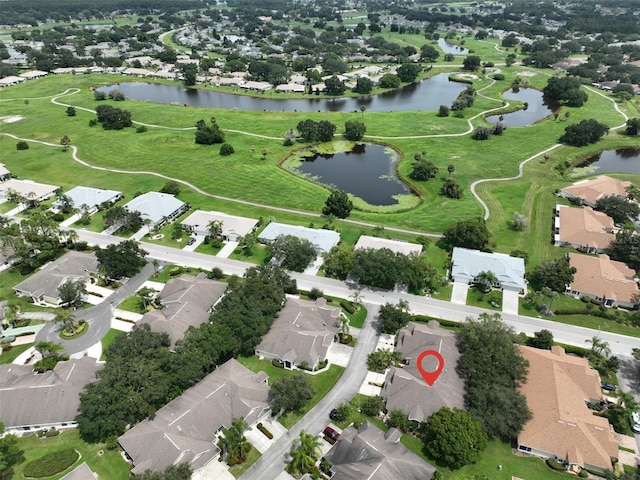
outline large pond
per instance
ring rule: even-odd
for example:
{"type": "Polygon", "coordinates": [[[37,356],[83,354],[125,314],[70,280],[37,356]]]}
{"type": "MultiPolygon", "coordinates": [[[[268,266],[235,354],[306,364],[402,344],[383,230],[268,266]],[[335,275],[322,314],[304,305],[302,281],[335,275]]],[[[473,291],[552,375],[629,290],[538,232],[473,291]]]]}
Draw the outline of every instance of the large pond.
{"type": "Polygon", "coordinates": [[[399,158],[398,153],[390,148],[374,144],[362,144],[355,146],[352,151],[332,154],[321,154],[317,153],[302,157],[302,161],[293,169],[299,173],[321,184],[342,190],[360,198],[371,205],[382,206],[396,205],[400,202],[395,196],[412,194],[409,189],[396,175],[395,166],[399,158]]]}
{"type": "Polygon", "coordinates": [[[465,55],[469,53],[469,50],[461,46],[448,43],[445,39],[439,37],[438,42],[438,46],[443,50],[445,54],[456,54],[465,55]]]}
{"type": "Polygon", "coordinates": [[[493,115],[485,118],[486,122],[495,123],[501,121],[508,127],[518,127],[531,125],[551,115],[561,106],[556,102],[545,97],[541,91],[531,88],[513,88],[503,92],[503,97],[509,100],[519,101],[527,103],[527,108],[502,115],[502,120],[500,120],[500,115],[493,115]]]}
{"type": "Polygon", "coordinates": [[[100,91],[108,92],[112,89],[120,89],[127,98],[161,103],[200,107],[246,110],[315,112],[319,111],[346,112],[360,111],[360,107],[364,105],[367,111],[378,112],[428,110],[437,110],[440,105],[450,105],[465,88],[466,84],[449,81],[449,73],[442,73],[428,79],[383,94],[335,99],[313,95],[297,99],[277,99],[256,97],[181,87],[181,86],[144,83],[123,83],[99,88],[100,91]]]}
{"type": "Polygon", "coordinates": [[[640,174],[640,149],[630,149],[607,150],[588,158],[577,167],[573,172],[574,175],[583,175],[609,173],[625,173],[640,174]]]}

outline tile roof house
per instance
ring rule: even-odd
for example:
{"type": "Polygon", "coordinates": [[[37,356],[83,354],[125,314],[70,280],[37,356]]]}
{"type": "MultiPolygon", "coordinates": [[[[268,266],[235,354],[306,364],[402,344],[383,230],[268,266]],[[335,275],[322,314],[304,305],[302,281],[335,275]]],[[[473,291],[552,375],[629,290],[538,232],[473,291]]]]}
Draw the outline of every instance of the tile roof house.
{"type": "Polygon", "coordinates": [[[618,306],[633,309],[640,300],[640,290],[635,276],[636,272],[621,262],[611,260],[607,254],[601,254],[596,257],[584,255],[569,253],[570,265],[577,270],[574,276],[574,280],[567,289],[567,293],[577,297],[588,296],[608,307],[618,306]]]}
{"type": "Polygon", "coordinates": [[[270,329],[263,337],[261,342],[255,349],[256,355],[278,360],[284,364],[285,368],[291,369],[305,361],[310,368],[314,368],[325,359],[329,348],[340,325],[341,308],[327,307],[325,299],[320,298],[313,303],[292,298],[288,298],[286,303],[275,319],[270,329]]]}
{"type": "Polygon", "coordinates": [[[326,253],[341,240],[339,233],[331,230],[310,228],[273,222],[268,224],[258,237],[259,241],[266,244],[271,242],[281,235],[290,235],[308,240],[314,245],[319,253],[326,253]]]}
{"type": "Polygon", "coordinates": [[[600,176],[591,180],[584,180],[562,189],[558,192],[559,196],[567,198],[571,200],[578,201],[584,205],[595,207],[597,201],[601,198],[613,195],[627,197],[627,189],[632,183],[628,181],[622,181],[606,176],[600,176]]]}
{"type": "Polygon", "coordinates": [[[613,219],[604,213],[595,211],[591,207],[575,208],[556,204],[556,214],[554,222],[554,246],[566,246],[590,253],[596,253],[604,251],[615,239],[616,230],[613,219]]]}
{"type": "Polygon", "coordinates": [[[523,292],[526,288],[524,259],[500,253],[489,253],[457,247],[454,247],[452,255],[451,276],[454,281],[468,284],[474,283],[477,276],[482,272],[491,271],[497,278],[499,284],[495,286],[511,291],[523,292]]]}
{"type": "MultiPolygon", "coordinates": [[[[455,333],[440,328],[438,321],[433,320],[426,325],[411,322],[397,333],[395,343],[395,351],[403,353],[404,368],[391,367],[387,374],[381,395],[385,399],[388,411],[398,409],[405,413],[411,421],[423,422],[436,411],[445,406],[451,408],[464,408],[464,380],[456,373],[456,366],[460,355],[456,345],[455,333]],[[442,372],[432,387],[427,385],[418,370],[416,362],[419,355],[426,350],[436,350],[443,356],[445,364],[442,372]]],[[[426,371],[435,371],[438,366],[437,358],[428,355],[422,363],[426,371]]]]}
{"type": "Polygon", "coordinates": [[[52,426],[66,426],[75,425],[75,419],[80,402],[80,395],[85,385],[95,380],[97,372],[102,368],[102,364],[98,363],[91,356],[59,362],[54,369],[41,374],[34,374],[32,365],[22,365],[10,364],[0,365],[0,419],[8,429],[29,430],[52,426]]]}
{"type": "Polygon", "coordinates": [[[140,474],[146,470],[161,471],[170,465],[185,462],[189,463],[196,472],[219,455],[220,450],[217,446],[217,436],[222,429],[230,427],[233,419],[243,417],[250,426],[261,420],[269,411],[267,400],[269,388],[265,372],[254,373],[248,370],[235,359],[231,359],[154,414],[136,425],[117,439],[120,445],[133,461],[132,474],[140,474]]]}
{"type": "MultiPolygon", "coordinates": [[[[66,192],[65,194],[71,201],[74,208],[78,209],[85,205],[88,207],[89,214],[97,211],[98,207],[104,203],[114,203],[122,198],[122,193],[117,191],[100,189],[81,186],[77,186],[66,192]]],[[[59,208],[62,204],[59,199],[52,203],[54,207],[59,208]]]]}
{"type": "Polygon", "coordinates": [[[521,354],[529,363],[528,381],[518,387],[525,396],[533,417],[524,427],[518,438],[518,450],[545,458],[551,457],[567,463],[601,471],[613,468],[612,461],[618,457],[618,445],[613,434],[613,430],[607,419],[593,415],[592,411],[587,408],[586,402],[602,400],[599,374],[590,367],[587,359],[566,355],[562,347],[554,346],[551,351],[524,346],[518,346],[521,354]]]}
{"type": "Polygon", "coordinates": [[[361,235],[358,240],[354,248],[355,250],[368,248],[375,249],[379,249],[386,248],[396,253],[400,253],[406,255],[415,254],[420,255],[423,249],[422,245],[407,242],[376,237],[364,235],[361,235]]]}
{"type": "Polygon", "coordinates": [[[52,185],[38,183],[36,182],[12,178],[0,183],[0,198],[7,198],[10,192],[14,192],[31,201],[39,202],[47,199],[53,196],[60,187],[52,185]]]}
{"type": "Polygon", "coordinates": [[[219,212],[197,210],[180,223],[182,226],[199,235],[205,236],[210,234],[209,227],[210,222],[215,221],[221,222],[222,236],[225,240],[232,241],[237,241],[238,237],[244,236],[253,231],[259,220],[249,218],[230,215],[219,212]]]}
{"type": "Polygon", "coordinates": [[[435,472],[435,468],[417,455],[406,448],[400,441],[401,434],[399,430],[391,427],[386,433],[367,421],[356,429],[353,425],[344,430],[340,437],[324,457],[331,465],[331,480],[430,480],[435,472]]]}
{"type": "Polygon", "coordinates": [[[159,310],[152,310],[144,315],[138,323],[146,323],[150,325],[152,332],[168,333],[172,348],[176,342],[183,337],[190,326],[197,327],[209,320],[209,314],[211,309],[223,295],[227,284],[207,279],[202,272],[197,277],[186,275],[167,281],[160,295],[163,308],[159,310]]]}
{"type": "Polygon", "coordinates": [[[76,251],[70,251],[58,259],[46,265],[28,278],[12,288],[18,296],[31,297],[34,303],[41,305],[59,306],[61,302],[58,289],[62,284],[68,281],[75,281],[81,279],[87,281],[92,273],[98,272],[98,262],[95,255],[76,251]]]}
{"type": "Polygon", "coordinates": [[[160,225],[166,222],[170,222],[176,219],[183,213],[189,209],[188,205],[178,199],[173,195],[164,193],[154,192],[148,192],[133,199],[123,207],[131,212],[137,211],[141,214],[143,219],[150,219],[151,226],[160,225]]]}

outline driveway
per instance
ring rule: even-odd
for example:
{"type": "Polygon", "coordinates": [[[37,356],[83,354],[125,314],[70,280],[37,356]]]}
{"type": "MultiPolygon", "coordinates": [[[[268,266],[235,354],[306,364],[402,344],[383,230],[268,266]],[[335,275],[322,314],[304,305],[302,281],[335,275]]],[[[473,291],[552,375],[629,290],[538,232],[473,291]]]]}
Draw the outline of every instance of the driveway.
{"type": "Polygon", "coordinates": [[[222,249],[217,253],[216,257],[221,258],[228,258],[238,246],[240,244],[237,242],[227,241],[229,242],[226,242],[222,249]]]}
{"type": "Polygon", "coordinates": [[[456,304],[462,305],[466,305],[466,301],[469,289],[469,285],[464,283],[458,282],[453,282],[453,287],[451,299],[451,303],[456,304]]]}
{"type": "Polygon", "coordinates": [[[519,307],[519,296],[517,292],[513,291],[503,290],[503,298],[502,311],[503,313],[517,315],[519,307]]]}

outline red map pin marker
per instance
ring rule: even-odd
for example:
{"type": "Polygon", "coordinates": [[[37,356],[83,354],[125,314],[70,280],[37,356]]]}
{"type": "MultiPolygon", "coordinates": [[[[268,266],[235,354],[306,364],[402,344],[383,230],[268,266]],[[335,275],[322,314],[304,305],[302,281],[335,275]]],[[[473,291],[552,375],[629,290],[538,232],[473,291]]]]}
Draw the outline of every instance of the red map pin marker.
{"type": "Polygon", "coordinates": [[[417,367],[419,371],[426,383],[430,386],[434,384],[441,373],[444,367],[444,359],[441,354],[437,351],[433,350],[427,350],[420,353],[417,360],[417,367]],[[435,371],[427,371],[423,368],[422,363],[423,359],[428,356],[434,356],[438,361],[438,365],[435,371]]]}

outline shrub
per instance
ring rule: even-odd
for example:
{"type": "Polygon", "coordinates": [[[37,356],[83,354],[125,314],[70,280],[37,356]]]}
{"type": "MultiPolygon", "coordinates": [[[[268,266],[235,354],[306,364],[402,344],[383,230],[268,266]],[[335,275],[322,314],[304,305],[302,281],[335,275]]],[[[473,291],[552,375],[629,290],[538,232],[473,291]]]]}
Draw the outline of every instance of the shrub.
{"type": "Polygon", "coordinates": [[[585,469],[581,469],[578,475],[581,478],[588,478],[589,475],[587,470],[585,469]]]}
{"type": "Polygon", "coordinates": [[[257,426],[258,430],[262,432],[267,438],[272,439],[273,439],[273,435],[261,422],[257,424],[257,426]]]}
{"type": "Polygon", "coordinates": [[[64,220],[64,215],[61,213],[56,213],[51,215],[51,218],[53,221],[60,222],[64,220]]]}
{"type": "Polygon", "coordinates": [[[52,476],[63,471],[75,463],[79,459],[79,454],[73,449],[60,450],[62,451],[51,452],[40,458],[32,461],[26,464],[23,472],[25,477],[40,478],[52,476]]]}
{"type": "Polygon", "coordinates": [[[29,149],[29,146],[27,142],[25,141],[18,141],[16,145],[16,149],[19,150],[25,150],[29,149]]]}
{"type": "Polygon", "coordinates": [[[272,359],[272,365],[276,367],[277,368],[284,368],[284,364],[276,359],[272,359]]]}
{"type": "Polygon", "coordinates": [[[450,112],[450,108],[444,105],[440,105],[439,110],[437,115],[440,117],[448,117],[450,112]]]}
{"type": "Polygon", "coordinates": [[[558,462],[551,458],[547,458],[546,463],[547,465],[554,470],[560,471],[564,471],[566,466],[562,463],[558,462]]]}
{"type": "Polygon", "coordinates": [[[171,268],[169,272],[169,276],[176,276],[181,274],[182,272],[182,267],[178,266],[175,266],[171,268]]]}
{"type": "Polygon", "coordinates": [[[315,300],[323,296],[323,291],[319,289],[316,286],[309,291],[308,296],[310,299],[315,300]]]}
{"type": "Polygon", "coordinates": [[[347,312],[347,313],[352,314],[356,313],[356,307],[350,302],[344,301],[344,300],[340,302],[341,307],[347,312]]]}
{"type": "Polygon", "coordinates": [[[501,74],[495,74],[493,77],[493,79],[497,81],[501,81],[505,79],[505,75],[500,73],[501,74]]]}
{"type": "Polygon", "coordinates": [[[142,125],[141,125],[136,128],[136,133],[144,133],[148,130],[146,126],[142,125]]]}
{"type": "Polygon", "coordinates": [[[91,127],[95,127],[96,126],[98,122],[97,119],[91,119],[88,124],[90,128],[91,127]]]}
{"type": "Polygon", "coordinates": [[[234,153],[234,149],[233,146],[227,143],[223,143],[220,148],[220,155],[225,156],[226,156],[230,155],[234,153]]]}

